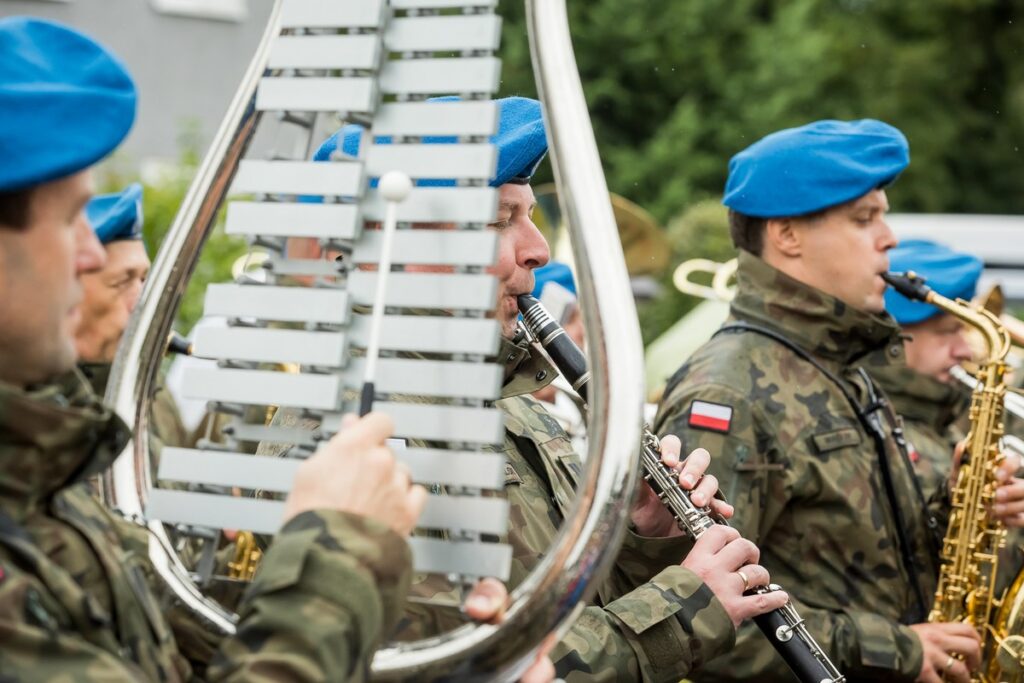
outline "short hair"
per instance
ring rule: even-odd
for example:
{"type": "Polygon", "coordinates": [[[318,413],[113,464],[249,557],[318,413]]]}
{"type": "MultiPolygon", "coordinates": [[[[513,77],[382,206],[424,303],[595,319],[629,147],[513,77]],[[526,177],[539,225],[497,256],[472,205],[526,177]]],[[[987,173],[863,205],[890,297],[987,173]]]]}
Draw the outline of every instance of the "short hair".
{"type": "Polygon", "coordinates": [[[31,203],[34,186],[12,191],[0,191],[0,227],[6,228],[21,229],[26,228],[29,222],[31,203]]]}
{"type": "Polygon", "coordinates": [[[735,247],[746,251],[757,256],[761,256],[763,250],[766,219],[747,215],[730,209],[728,213],[728,220],[731,239],[735,247]]]}
{"type": "MultiPolygon", "coordinates": [[[[731,238],[735,247],[746,251],[756,256],[761,256],[763,251],[765,234],[768,218],[750,216],[730,209],[728,213],[728,219],[731,238]]],[[[798,218],[813,222],[819,220],[836,207],[832,206],[821,210],[799,216],[793,216],[787,218],[798,218]]]]}

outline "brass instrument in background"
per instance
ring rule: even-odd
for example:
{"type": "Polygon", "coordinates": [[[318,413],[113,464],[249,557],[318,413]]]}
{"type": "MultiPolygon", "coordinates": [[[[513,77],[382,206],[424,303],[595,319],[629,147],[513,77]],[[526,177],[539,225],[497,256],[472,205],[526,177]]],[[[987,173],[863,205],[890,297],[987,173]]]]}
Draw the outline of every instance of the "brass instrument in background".
{"type": "MultiPolygon", "coordinates": [[[[612,192],[609,196],[628,274],[633,278],[656,275],[669,266],[671,246],[665,233],[654,217],[642,207],[620,195],[612,192]]],[[[534,221],[545,236],[551,246],[553,257],[559,260],[571,261],[571,256],[566,238],[568,234],[558,203],[558,193],[554,184],[546,184],[536,188],[537,210],[534,216],[534,221]]]]}
{"type": "Polygon", "coordinates": [[[982,668],[972,674],[972,681],[979,683],[1019,682],[1024,674],[1024,612],[1020,594],[1024,576],[1020,576],[1001,598],[994,595],[999,552],[1005,543],[1006,529],[990,512],[997,486],[996,471],[1002,459],[1001,445],[1006,387],[1006,357],[1010,348],[1010,336],[996,315],[984,309],[976,309],[963,300],[953,301],[936,293],[925,285],[922,278],[909,273],[884,275],[887,282],[907,298],[928,303],[956,317],[981,333],[985,341],[985,353],[978,365],[977,380],[972,396],[969,416],[971,424],[957,480],[950,493],[952,509],[941,552],[941,567],[930,622],[965,622],[974,626],[982,642],[982,668]]]}
{"type": "Polygon", "coordinates": [[[738,267],[738,259],[734,258],[723,263],[702,258],[688,259],[679,265],[673,273],[673,283],[680,292],[705,299],[731,301],[735,295],[735,287],[729,284],[734,277],[738,267]],[[712,275],[711,286],[699,284],[689,278],[696,273],[706,273],[712,275]]]}
{"type": "Polygon", "coordinates": [[[234,559],[228,563],[227,574],[229,579],[248,582],[253,579],[261,561],[263,554],[257,543],[255,535],[249,531],[239,531],[234,540],[234,559]]]}

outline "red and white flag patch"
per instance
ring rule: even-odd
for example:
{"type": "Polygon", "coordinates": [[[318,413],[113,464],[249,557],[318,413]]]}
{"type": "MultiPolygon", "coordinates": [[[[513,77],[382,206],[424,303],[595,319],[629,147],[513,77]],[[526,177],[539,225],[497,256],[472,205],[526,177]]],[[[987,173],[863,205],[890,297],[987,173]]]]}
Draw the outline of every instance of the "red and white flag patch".
{"type": "Polygon", "coordinates": [[[694,400],[691,405],[688,423],[690,427],[725,433],[729,433],[733,411],[731,406],[698,400],[694,400]]]}

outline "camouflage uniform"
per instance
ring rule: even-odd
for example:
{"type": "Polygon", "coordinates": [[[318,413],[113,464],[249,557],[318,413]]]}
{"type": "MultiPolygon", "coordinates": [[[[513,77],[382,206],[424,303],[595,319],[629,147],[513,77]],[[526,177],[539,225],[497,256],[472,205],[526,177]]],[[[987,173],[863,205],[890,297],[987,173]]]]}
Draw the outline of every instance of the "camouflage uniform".
{"type": "MultiPolygon", "coordinates": [[[[678,565],[691,545],[683,539],[645,539],[629,531],[611,576],[600,589],[602,606],[588,606],[551,653],[558,675],[568,681],[676,681],[731,647],[736,633],[730,619],[710,589],[694,574],[678,565]]],[[[500,354],[506,360],[506,382],[497,405],[505,414],[506,429],[502,451],[507,458],[505,489],[510,508],[509,535],[501,540],[513,546],[513,559],[508,587],[511,591],[528,576],[552,545],[562,521],[572,505],[581,468],[580,460],[562,426],[529,394],[547,385],[557,372],[540,354],[532,355],[528,346],[503,341],[500,354]]],[[[466,622],[457,610],[438,605],[410,604],[396,639],[405,640],[421,638],[454,628],[466,622]]],[[[420,576],[410,591],[415,596],[451,602],[458,600],[458,591],[441,576],[420,576]]],[[[279,410],[273,421],[278,426],[316,429],[318,424],[289,410],[279,410]]],[[[287,447],[262,443],[257,454],[280,455],[287,447]]]]}
{"type": "MultiPolygon", "coordinates": [[[[737,293],[726,326],[692,356],[671,379],[654,425],[659,434],[676,434],[682,439],[684,452],[702,446],[713,454],[710,469],[737,510],[733,525],[761,548],[761,562],[789,593],[811,632],[850,680],[913,680],[921,669],[923,655],[920,641],[906,625],[923,621],[935,586],[936,520],[927,512],[908,459],[899,451],[894,416],[883,407],[860,417],[853,405],[884,404],[869,400],[869,385],[853,365],[870,352],[900,345],[892,318],[864,313],[789,277],[748,253],[740,252],[737,293]],[[724,425],[694,426],[693,401],[697,400],[732,409],[724,425]],[[735,329],[746,324],[768,332],[735,329]],[[772,335],[778,335],[795,345],[795,350],[772,335]]],[[[714,661],[693,677],[697,680],[791,681],[793,676],[754,624],[742,625],[730,657],[714,661]]],[[[930,512],[942,512],[949,500],[939,495],[930,512]]]]}
{"type": "Polygon", "coordinates": [[[967,434],[963,428],[970,402],[970,392],[961,386],[945,383],[914,370],[898,359],[890,363],[876,363],[873,356],[864,363],[869,372],[890,399],[895,410],[902,419],[910,456],[927,499],[945,491],[950,470],[954,448],[967,434]]]}
{"type": "Polygon", "coordinates": [[[148,560],[146,531],[113,514],[92,497],[83,482],[110,465],[130,435],[124,424],[91,393],[83,377],[75,371],[49,386],[27,392],[0,382],[0,679],[5,681],[40,680],[94,681],[275,680],[337,680],[365,678],[365,665],[381,634],[395,624],[410,580],[408,545],[382,525],[338,512],[307,512],[290,521],[278,537],[243,604],[238,635],[224,639],[211,663],[193,657],[198,652],[181,635],[201,633],[200,627],[160,598],[161,591],[148,560]]]}
{"type": "MultiPolygon", "coordinates": [[[[955,446],[964,439],[969,428],[968,413],[970,402],[970,391],[958,383],[946,384],[897,362],[879,367],[869,361],[866,366],[890,398],[896,411],[902,418],[911,457],[926,497],[940,496],[946,487],[955,446]]],[[[1008,529],[1006,547],[999,553],[999,569],[995,585],[997,594],[1008,588],[1024,566],[1024,533],[1019,529],[1008,529]]],[[[1011,421],[1006,419],[1007,429],[1012,428],[1011,421]]]]}
{"type": "MultiPolygon", "coordinates": [[[[731,647],[735,632],[730,620],[711,590],[693,573],[679,565],[690,545],[679,539],[644,539],[629,530],[612,575],[600,591],[602,605],[588,606],[551,654],[559,675],[568,681],[589,680],[677,680],[731,647]]],[[[533,356],[527,348],[506,344],[503,350],[511,372],[498,405],[506,414],[505,455],[507,459],[506,493],[511,506],[509,539],[514,557],[509,589],[518,585],[553,543],[559,526],[572,505],[581,463],[562,427],[529,393],[543,387],[556,372],[540,355],[533,356]]]]}
{"type": "MultiPolygon", "coordinates": [[[[188,448],[195,446],[195,440],[181,420],[179,409],[171,393],[163,386],[159,386],[153,396],[150,411],[150,432],[154,439],[154,447],[166,446],[188,448]]],[[[89,382],[95,394],[102,399],[105,393],[111,370],[111,363],[103,362],[79,363],[79,368],[89,382]]]]}

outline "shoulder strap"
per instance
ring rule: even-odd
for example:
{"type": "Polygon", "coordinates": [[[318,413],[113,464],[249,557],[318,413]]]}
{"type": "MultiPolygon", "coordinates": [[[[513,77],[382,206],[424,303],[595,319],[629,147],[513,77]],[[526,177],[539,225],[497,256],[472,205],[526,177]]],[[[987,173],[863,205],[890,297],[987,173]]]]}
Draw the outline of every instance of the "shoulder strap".
{"type": "MultiPolygon", "coordinates": [[[[858,372],[867,387],[869,404],[863,407],[847,384],[802,347],[780,333],[745,321],[739,321],[722,327],[714,334],[752,332],[771,339],[784,346],[816,368],[839,389],[863,426],[874,442],[886,495],[893,513],[903,562],[914,591],[917,604],[917,614],[908,618],[913,624],[924,620],[928,612],[926,595],[919,578],[922,572],[917,559],[917,544],[909,533],[903,511],[899,504],[891,469],[887,435],[879,414],[888,408],[888,402],[878,391],[870,377],[863,368],[858,368],[858,372]]],[[[938,550],[934,543],[938,522],[928,510],[919,482],[911,467],[909,474],[928,526],[926,537],[930,542],[933,557],[938,559],[938,550]]],[[[901,429],[896,426],[893,435],[898,450],[897,457],[906,464],[910,463],[901,429]]]]}

